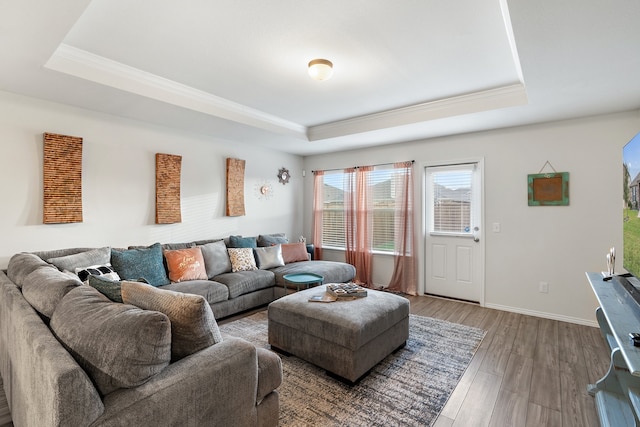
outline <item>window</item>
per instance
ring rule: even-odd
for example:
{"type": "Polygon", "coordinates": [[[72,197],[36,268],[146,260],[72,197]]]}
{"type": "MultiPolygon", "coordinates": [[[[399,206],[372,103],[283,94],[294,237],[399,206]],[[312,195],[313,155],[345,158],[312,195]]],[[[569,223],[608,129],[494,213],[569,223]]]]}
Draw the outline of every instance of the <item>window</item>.
{"type": "MultiPolygon", "coordinates": [[[[372,246],[374,251],[394,252],[395,206],[396,185],[399,185],[398,172],[391,166],[376,166],[370,174],[366,185],[371,197],[370,209],[372,229],[372,246]]],[[[356,188],[349,188],[355,180],[349,178],[349,174],[342,171],[327,171],[323,177],[323,191],[324,199],[323,208],[322,235],[324,247],[345,248],[345,215],[344,211],[345,197],[349,197],[356,188]]]]}
{"type": "Polygon", "coordinates": [[[453,168],[433,168],[428,174],[428,185],[431,197],[429,198],[432,202],[430,220],[430,233],[447,233],[468,235],[472,233],[472,201],[473,165],[460,165],[453,168]]]}

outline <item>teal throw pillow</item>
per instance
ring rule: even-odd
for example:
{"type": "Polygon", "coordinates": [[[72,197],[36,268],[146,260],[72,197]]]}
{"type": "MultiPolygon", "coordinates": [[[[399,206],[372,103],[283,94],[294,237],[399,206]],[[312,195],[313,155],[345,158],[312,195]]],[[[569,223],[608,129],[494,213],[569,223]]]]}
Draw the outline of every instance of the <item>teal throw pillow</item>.
{"type": "Polygon", "coordinates": [[[122,280],[144,281],[153,286],[159,286],[166,285],[170,283],[164,264],[162,246],[158,242],[146,248],[140,248],[127,250],[123,251],[112,249],[111,254],[111,264],[122,280]]]}
{"type": "Polygon", "coordinates": [[[246,237],[230,235],[229,239],[229,243],[228,248],[257,248],[257,237],[246,237]]]}

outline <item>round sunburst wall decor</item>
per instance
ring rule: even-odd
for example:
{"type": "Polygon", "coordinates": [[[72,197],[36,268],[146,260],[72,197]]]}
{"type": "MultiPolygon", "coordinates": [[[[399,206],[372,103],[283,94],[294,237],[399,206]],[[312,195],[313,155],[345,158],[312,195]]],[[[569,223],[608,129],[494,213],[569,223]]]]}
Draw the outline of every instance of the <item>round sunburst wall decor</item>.
{"type": "Polygon", "coordinates": [[[255,188],[259,199],[270,199],[273,195],[273,187],[271,183],[267,181],[263,181],[258,183],[257,183],[255,188]]]}
{"type": "Polygon", "coordinates": [[[283,184],[284,185],[288,183],[290,179],[290,174],[289,170],[283,167],[284,168],[280,168],[277,176],[279,180],[279,182],[283,184]]]}

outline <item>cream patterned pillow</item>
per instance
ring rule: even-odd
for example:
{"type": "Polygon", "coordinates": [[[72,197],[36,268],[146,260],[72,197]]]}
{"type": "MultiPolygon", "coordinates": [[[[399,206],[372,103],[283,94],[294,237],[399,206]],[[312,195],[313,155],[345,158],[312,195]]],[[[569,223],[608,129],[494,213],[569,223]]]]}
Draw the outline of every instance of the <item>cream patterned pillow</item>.
{"type": "Polygon", "coordinates": [[[232,272],[245,271],[257,270],[257,268],[252,248],[228,248],[229,257],[231,262],[232,268],[232,272]]]}

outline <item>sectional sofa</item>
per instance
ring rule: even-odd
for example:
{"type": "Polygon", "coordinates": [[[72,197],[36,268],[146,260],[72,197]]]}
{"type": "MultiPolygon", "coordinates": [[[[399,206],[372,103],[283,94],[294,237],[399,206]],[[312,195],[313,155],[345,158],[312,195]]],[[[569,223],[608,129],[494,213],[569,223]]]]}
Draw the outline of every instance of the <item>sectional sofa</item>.
{"type": "Polygon", "coordinates": [[[266,235],[253,238],[231,236],[226,239],[122,248],[80,248],[17,254],[12,257],[6,271],[0,271],[0,372],[14,423],[18,426],[230,425],[241,426],[274,426],[278,424],[279,404],[277,389],[283,379],[279,356],[237,338],[220,336],[216,319],[271,302],[285,293],[283,275],[296,272],[311,272],[323,275],[327,282],[349,281],[355,276],[355,270],[349,264],[310,260],[303,244],[289,244],[283,235],[266,235]]]}

